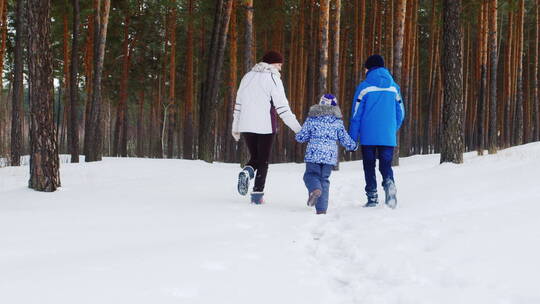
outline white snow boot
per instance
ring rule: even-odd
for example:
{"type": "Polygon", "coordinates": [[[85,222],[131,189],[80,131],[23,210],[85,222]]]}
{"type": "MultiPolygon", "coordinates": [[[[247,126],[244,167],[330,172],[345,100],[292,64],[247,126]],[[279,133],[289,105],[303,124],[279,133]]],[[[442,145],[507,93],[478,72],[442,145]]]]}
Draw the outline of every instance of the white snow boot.
{"type": "Polygon", "coordinates": [[[397,197],[396,199],[397,190],[394,182],[390,179],[384,182],[385,199],[385,203],[389,208],[394,209],[397,207],[397,197]]]}

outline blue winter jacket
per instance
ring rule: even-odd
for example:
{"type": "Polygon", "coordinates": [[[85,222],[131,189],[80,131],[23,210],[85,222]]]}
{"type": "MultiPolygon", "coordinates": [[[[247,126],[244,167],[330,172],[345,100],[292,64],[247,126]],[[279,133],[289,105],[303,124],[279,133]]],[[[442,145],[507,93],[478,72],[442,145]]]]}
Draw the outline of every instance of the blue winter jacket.
{"type": "Polygon", "coordinates": [[[376,68],[369,71],[366,78],[357,88],[354,96],[351,114],[349,133],[352,138],[356,141],[360,140],[360,145],[393,146],[397,146],[396,135],[404,119],[405,113],[400,93],[400,88],[394,81],[387,68],[376,68]]]}
{"type": "Polygon", "coordinates": [[[334,165],[337,163],[338,151],[338,147],[336,143],[338,140],[347,150],[356,150],[356,144],[347,133],[343,124],[341,112],[338,107],[329,105],[315,105],[310,108],[308,117],[304,123],[300,132],[296,134],[296,140],[301,143],[308,142],[305,154],[304,161],[313,163],[334,165]]]}

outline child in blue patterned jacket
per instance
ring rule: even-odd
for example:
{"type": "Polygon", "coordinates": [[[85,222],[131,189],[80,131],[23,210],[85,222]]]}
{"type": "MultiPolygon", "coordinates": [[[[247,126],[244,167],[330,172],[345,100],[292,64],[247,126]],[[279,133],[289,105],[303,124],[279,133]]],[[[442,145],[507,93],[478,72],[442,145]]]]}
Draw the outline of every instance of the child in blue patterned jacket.
{"type": "Polygon", "coordinates": [[[308,206],[316,206],[316,214],[325,214],[328,206],[329,188],[330,183],[329,178],[333,167],[337,164],[338,156],[338,150],[337,141],[348,150],[357,150],[357,143],[349,136],[344,126],[341,112],[337,104],[337,100],[332,94],[327,94],[321,97],[319,104],[314,105],[310,108],[308,116],[300,132],[296,134],[296,140],[301,143],[308,142],[304,160],[306,164],[306,170],[303,178],[309,193],[308,201],[307,202],[308,206]]]}

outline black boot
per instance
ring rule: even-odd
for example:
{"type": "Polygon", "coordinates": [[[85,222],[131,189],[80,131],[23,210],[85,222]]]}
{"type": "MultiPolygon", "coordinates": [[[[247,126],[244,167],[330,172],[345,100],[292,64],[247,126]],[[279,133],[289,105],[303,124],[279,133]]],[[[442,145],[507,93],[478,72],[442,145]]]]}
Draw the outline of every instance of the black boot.
{"type": "Polygon", "coordinates": [[[365,207],[374,207],[378,205],[378,197],[377,192],[368,192],[370,193],[366,193],[368,201],[367,202],[364,206],[365,207]]]}

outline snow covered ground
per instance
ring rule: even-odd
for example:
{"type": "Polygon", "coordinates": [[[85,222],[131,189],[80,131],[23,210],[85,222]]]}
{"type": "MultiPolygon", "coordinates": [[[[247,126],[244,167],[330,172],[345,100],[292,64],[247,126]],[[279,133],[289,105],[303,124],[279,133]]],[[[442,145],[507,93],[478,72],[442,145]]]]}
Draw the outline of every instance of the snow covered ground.
{"type": "Polygon", "coordinates": [[[62,189],[55,193],[40,193],[27,189],[28,168],[0,168],[0,303],[236,303],[306,303],[310,304],[355,303],[514,303],[519,304],[540,303],[540,186],[540,144],[536,143],[501,151],[496,155],[479,157],[467,153],[465,165],[438,165],[438,155],[418,156],[402,159],[400,167],[395,170],[399,203],[398,209],[392,211],[382,206],[368,210],[360,207],[364,204],[362,162],[342,163],[341,171],[333,173],[329,214],[317,217],[305,204],[306,192],[302,183],[303,164],[283,164],[270,166],[265,206],[254,206],[236,193],[235,186],[238,165],[204,163],[199,161],[108,158],[99,163],[61,165],[62,189]]]}

